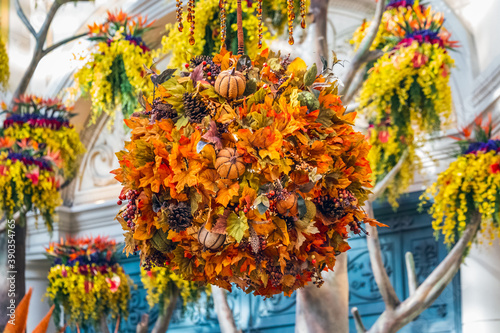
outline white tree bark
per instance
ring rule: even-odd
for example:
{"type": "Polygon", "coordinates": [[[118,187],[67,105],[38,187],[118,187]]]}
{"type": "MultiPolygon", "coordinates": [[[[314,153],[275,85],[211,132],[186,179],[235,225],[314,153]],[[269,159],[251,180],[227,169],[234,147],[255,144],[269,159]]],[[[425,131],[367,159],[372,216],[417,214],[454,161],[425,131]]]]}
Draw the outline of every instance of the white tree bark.
{"type": "Polygon", "coordinates": [[[349,315],[348,311],[349,307],[349,296],[347,266],[347,254],[343,253],[337,257],[334,272],[324,272],[322,275],[325,281],[324,285],[320,289],[313,285],[306,288],[297,290],[296,320],[295,329],[295,333],[327,333],[338,332],[347,333],[349,330],[349,315]]]}

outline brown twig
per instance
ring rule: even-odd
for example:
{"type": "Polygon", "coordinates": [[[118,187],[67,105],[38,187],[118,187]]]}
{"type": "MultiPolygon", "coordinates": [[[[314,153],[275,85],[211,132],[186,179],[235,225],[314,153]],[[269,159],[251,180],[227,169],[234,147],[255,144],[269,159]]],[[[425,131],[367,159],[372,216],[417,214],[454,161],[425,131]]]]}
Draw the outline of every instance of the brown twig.
{"type": "Polygon", "coordinates": [[[357,307],[353,307],[351,310],[355,324],[356,330],[359,333],[365,333],[366,331],[366,329],[362,321],[361,315],[360,315],[357,307]]]}
{"type": "Polygon", "coordinates": [[[242,21],[242,9],[241,0],[237,0],[237,27],[238,47],[238,55],[243,55],[244,53],[244,37],[242,21]]]}

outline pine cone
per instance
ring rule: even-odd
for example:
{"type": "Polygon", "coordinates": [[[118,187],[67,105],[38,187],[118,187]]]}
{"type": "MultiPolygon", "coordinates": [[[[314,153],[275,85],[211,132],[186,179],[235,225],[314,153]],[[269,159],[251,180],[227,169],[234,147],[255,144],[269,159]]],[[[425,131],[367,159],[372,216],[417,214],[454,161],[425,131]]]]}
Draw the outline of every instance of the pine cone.
{"type": "Polygon", "coordinates": [[[202,55],[194,57],[190,61],[190,67],[194,68],[201,64],[205,61],[207,64],[214,65],[213,60],[211,56],[202,55]]]}
{"type": "Polygon", "coordinates": [[[193,218],[190,207],[185,202],[181,202],[178,204],[171,204],[169,207],[170,212],[168,222],[171,229],[178,233],[185,230],[192,225],[193,218]]]}
{"type": "Polygon", "coordinates": [[[150,121],[153,123],[162,119],[171,119],[177,117],[177,112],[173,107],[171,104],[168,104],[160,103],[159,102],[154,104],[153,108],[150,113],[151,113],[150,121]]]}
{"type": "Polygon", "coordinates": [[[209,110],[204,103],[189,93],[185,93],[183,96],[183,101],[186,115],[189,118],[190,122],[197,123],[201,123],[204,117],[209,114],[209,110]]]}

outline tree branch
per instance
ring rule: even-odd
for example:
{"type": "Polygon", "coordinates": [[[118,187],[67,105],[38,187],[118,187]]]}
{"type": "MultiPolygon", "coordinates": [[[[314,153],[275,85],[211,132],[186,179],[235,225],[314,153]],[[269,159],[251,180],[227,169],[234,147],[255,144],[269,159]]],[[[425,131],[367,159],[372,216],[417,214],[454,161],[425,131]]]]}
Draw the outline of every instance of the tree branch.
{"type": "Polygon", "coordinates": [[[351,310],[355,324],[356,327],[356,331],[359,333],[364,333],[367,331],[362,321],[361,315],[360,315],[357,307],[353,307],[351,310]]]}
{"type": "Polygon", "coordinates": [[[369,333],[391,333],[396,332],[419,315],[433,303],[452,280],[458,271],[462,262],[463,257],[475,235],[481,222],[481,215],[476,210],[472,214],[471,223],[469,223],[461,237],[445,258],[432,272],[417,289],[414,294],[409,297],[394,310],[385,310],[369,331],[369,333]]]}
{"type": "Polygon", "coordinates": [[[350,67],[343,81],[344,83],[344,88],[342,94],[344,95],[348,92],[354,77],[357,71],[361,66],[365,62],[368,60],[368,56],[370,53],[370,48],[378,32],[379,28],[385,8],[385,0],[378,0],[376,9],[374,17],[372,21],[365,37],[361,43],[358,49],[354,56],[350,67]]]}
{"type": "Polygon", "coordinates": [[[227,299],[226,291],[212,284],[212,296],[214,300],[215,309],[217,314],[220,329],[222,333],[237,333],[242,332],[237,329],[232,312],[228,304],[227,299]]]}
{"type": "MultiPolygon", "coordinates": [[[[373,274],[377,285],[387,308],[392,310],[400,303],[393,286],[385,269],[382,257],[380,243],[378,235],[378,231],[376,227],[367,224],[366,226],[369,236],[366,237],[373,274]]],[[[366,206],[367,213],[370,218],[374,218],[372,203],[368,202],[366,206]]]]}
{"type": "Polygon", "coordinates": [[[152,333],[165,333],[168,329],[171,318],[176,307],[177,301],[180,295],[180,291],[178,287],[173,283],[173,288],[171,296],[169,299],[169,306],[165,309],[163,313],[159,314],[158,318],[152,331],[152,333]]]}
{"type": "Polygon", "coordinates": [[[85,36],[89,34],[87,33],[83,33],[77,35],[71,36],[56,43],[52,45],[46,49],[42,51],[42,56],[44,56],[46,55],[55,49],[63,45],[80,38],[85,36]]]}
{"type": "Polygon", "coordinates": [[[20,4],[20,0],[16,0],[15,3],[16,12],[23,23],[32,35],[36,38],[37,38],[37,34],[35,30],[29,21],[24,12],[20,4]]]}
{"type": "Polygon", "coordinates": [[[141,318],[141,320],[138,324],[136,328],[136,333],[146,333],[148,332],[149,316],[148,314],[143,314],[141,318]]]}
{"type": "MultiPolygon", "coordinates": [[[[365,78],[366,71],[367,65],[363,65],[357,70],[352,82],[352,87],[349,91],[345,91],[345,97],[343,103],[349,104],[356,95],[360,88],[361,88],[365,78]]],[[[366,57],[366,62],[368,63],[376,60],[382,56],[384,52],[380,50],[373,50],[368,53],[366,57]]]]}
{"type": "Polygon", "coordinates": [[[410,252],[406,252],[405,258],[407,274],[409,292],[410,296],[413,295],[416,290],[418,286],[418,282],[415,270],[415,266],[413,254],[410,252]]]}
{"type": "Polygon", "coordinates": [[[368,199],[369,202],[372,202],[382,195],[390,183],[401,169],[403,164],[408,157],[408,150],[405,150],[401,156],[398,162],[384,178],[379,182],[376,185],[368,199]]]}
{"type": "MultiPolygon", "coordinates": [[[[41,59],[48,53],[67,42],[71,41],[78,37],[74,36],[53,45],[47,49],[43,50],[47,37],[50,26],[58,10],[63,4],[74,1],[92,1],[90,0],[55,0],[52,4],[42,25],[38,33],[34,33],[34,30],[29,30],[34,34],[36,42],[35,49],[29,65],[28,66],[19,84],[12,97],[11,106],[13,103],[14,99],[25,93],[33,75],[41,59]]],[[[24,16],[28,24],[27,18],[24,16]]],[[[17,4],[18,0],[16,0],[16,6],[17,4]]],[[[24,22],[23,18],[20,19],[24,22]]]]}

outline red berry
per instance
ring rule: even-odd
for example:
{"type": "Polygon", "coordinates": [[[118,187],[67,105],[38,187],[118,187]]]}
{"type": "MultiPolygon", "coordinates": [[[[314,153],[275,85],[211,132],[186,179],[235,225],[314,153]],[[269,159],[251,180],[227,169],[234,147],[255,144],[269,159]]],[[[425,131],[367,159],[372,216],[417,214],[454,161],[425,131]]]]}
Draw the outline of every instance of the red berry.
{"type": "Polygon", "coordinates": [[[118,200],[117,203],[118,205],[122,205],[122,201],[120,200],[118,200]]]}
{"type": "Polygon", "coordinates": [[[317,260],[316,262],[316,259],[313,259],[312,262],[312,264],[316,264],[317,260]]]}
{"type": "Polygon", "coordinates": [[[211,76],[211,72],[208,72],[207,75],[210,76],[211,76]]]}
{"type": "Polygon", "coordinates": [[[248,210],[245,206],[244,211],[245,214],[246,212],[247,214],[248,210]]]}
{"type": "Polygon", "coordinates": [[[269,194],[272,196],[273,196],[275,195],[275,191],[273,189],[272,192],[271,190],[269,194]]]}
{"type": "Polygon", "coordinates": [[[238,212],[239,210],[239,208],[237,207],[235,207],[235,212],[238,212]]]}
{"type": "Polygon", "coordinates": [[[167,260],[165,263],[166,266],[170,265],[170,262],[167,260]]]}
{"type": "Polygon", "coordinates": [[[267,83],[266,85],[265,83],[263,86],[264,89],[267,89],[268,87],[267,83]]]}
{"type": "Polygon", "coordinates": [[[203,61],[202,65],[203,64],[204,67],[207,63],[206,62],[206,61],[203,61]]]}
{"type": "Polygon", "coordinates": [[[269,64],[265,63],[264,62],[263,67],[267,67],[268,65],[269,64]]]}
{"type": "Polygon", "coordinates": [[[185,65],[186,68],[189,68],[189,64],[187,62],[185,65]]]}

